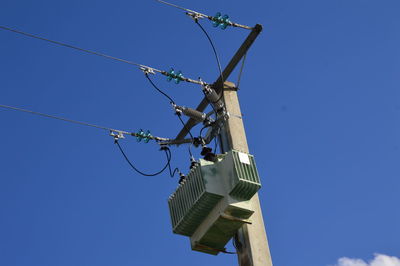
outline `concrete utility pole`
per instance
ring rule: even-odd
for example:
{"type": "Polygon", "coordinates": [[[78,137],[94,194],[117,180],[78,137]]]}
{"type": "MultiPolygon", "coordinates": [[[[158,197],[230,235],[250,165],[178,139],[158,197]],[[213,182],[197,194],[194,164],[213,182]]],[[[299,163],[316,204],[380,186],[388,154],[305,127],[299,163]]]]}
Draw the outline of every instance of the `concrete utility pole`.
{"type": "MultiPolygon", "coordinates": [[[[245,224],[237,233],[237,239],[239,240],[238,253],[239,266],[272,266],[272,262],[270,253],[264,224],[259,200],[258,193],[251,199],[251,205],[255,211],[251,218],[252,224],[250,225],[245,224]]],[[[246,153],[249,153],[242,117],[237,93],[237,89],[233,83],[225,81],[223,93],[223,100],[224,98],[226,108],[230,116],[223,129],[220,136],[221,150],[222,153],[227,152],[233,149],[246,153]]]]}
{"type": "MultiPolygon", "coordinates": [[[[218,77],[213,86],[217,93],[223,93],[224,100],[226,105],[226,109],[229,113],[230,117],[226,123],[220,135],[221,151],[226,152],[232,149],[247,153],[249,153],[237,94],[237,89],[233,83],[225,82],[226,80],[249,49],[262,30],[262,26],[258,24],[253,27],[251,32],[237,51],[223,71],[223,75],[218,77]],[[220,85],[224,82],[224,88],[220,85]]],[[[239,243],[238,250],[238,258],[240,266],[273,266],[272,262],[267,238],[260,205],[258,194],[255,194],[251,200],[252,207],[255,212],[250,218],[252,224],[243,226],[237,233],[237,239],[239,243]]],[[[185,126],[179,133],[176,138],[177,141],[184,139],[190,129],[199,122],[191,118],[187,122],[185,126]]],[[[209,103],[205,97],[200,103],[196,110],[203,112],[209,103]]]]}

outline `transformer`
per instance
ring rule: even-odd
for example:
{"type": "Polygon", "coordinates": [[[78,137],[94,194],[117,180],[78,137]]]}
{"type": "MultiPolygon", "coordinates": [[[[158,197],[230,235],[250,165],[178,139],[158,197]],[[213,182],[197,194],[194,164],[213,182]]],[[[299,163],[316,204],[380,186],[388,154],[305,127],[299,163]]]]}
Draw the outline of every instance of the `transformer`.
{"type": "Polygon", "coordinates": [[[191,246],[193,250],[215,255],[225,250],[225,246],[243,224],[252,222],[249,219],[254,212],[249,201],[261,187],[260,181],[254,158],[252,155],[234,150],[230,152],[217,156],[216,162],[207,161],[202,159],[192,168],[184,181],[178,186],[176,190],[169,198],[168,203],[170,212],[172,227],[174,233],[190,237],[191,246]]]}

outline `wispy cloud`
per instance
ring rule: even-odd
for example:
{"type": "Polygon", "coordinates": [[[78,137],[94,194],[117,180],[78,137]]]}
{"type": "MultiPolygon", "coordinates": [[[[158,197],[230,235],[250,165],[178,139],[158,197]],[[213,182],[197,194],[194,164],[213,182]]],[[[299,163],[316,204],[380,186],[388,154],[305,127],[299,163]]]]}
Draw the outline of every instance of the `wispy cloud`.
{"type": "Polygon", "coordinates": [[[392,256],[388,256],[383,254],[374,254],[374,259],[369,262],[367,262],[361,259],[357,259],[344,257],[340,258],[335,266],[400,266],[400,259],[396,257],[392,256]]]}

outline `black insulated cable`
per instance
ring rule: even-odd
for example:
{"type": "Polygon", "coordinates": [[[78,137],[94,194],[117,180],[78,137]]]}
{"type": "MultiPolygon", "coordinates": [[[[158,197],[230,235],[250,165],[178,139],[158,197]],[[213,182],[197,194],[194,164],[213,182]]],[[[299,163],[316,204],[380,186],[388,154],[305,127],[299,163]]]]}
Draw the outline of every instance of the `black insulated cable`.
{"type": "Polygon", "coordinates": [[[157,91],[163,95],[169,100],[171,104],[175,104],[175,101],[167,94],[158,88],[155,84],[151,79],[148,74],[149,73],[145,73],[145,75],[148,80],[151,84],[157,91]]]}
{"type": "MultiPolygon", "coordinates": [[[[221,88],[223,91],[224,84],[224,79],[222,70],[218,54],[216,50],[216,48],[211,38],[207,32],[197,19],[196,18],[195,22],[206,36],[213,50],[214,54],[217,64],[221,79],[221,88]]],[[[222,90],[220,95],[217,101],[211,103],[216,103],[223,98],[223,92],[222,90]]]]}
{"type": "MultiPolygon", "coordinates": [[[[174,100],[167,94],[160,89],[155,84],[149,76],[148,73],[145,73],[145,75],[147,79],[150,83],[157,91],[163,95],[169,100],[171,104],[176,105],[174,100]]],[[[194,139],[194,138],[190,130],[191,129],[188,129],[186,125],[182,119],[180,113],[176,113],[177,116],[180,121],[189,134],[193,144],[194,139]]],[[[190,157],[193,158],[193,155],[191,150],[191,146],[192,144],[190,144],[188,149],[190,157]]]]}
{"type": "Polygon", "coordinates": [[[129,159],[120,145],[118,140],[115,140],[115,143],[118,147],[123,156],[127,162],[131,167],[134,171],[144,176],[148,176],[149,177],[158,175],[165,171],[165,170],[169,165],[170,167],[171,155],[170,153],[168,153],[169,148],[165,149],[164,150],[166,155],[167,161],[166,165],[159,171],[155,173],[149,174],[145,173],[141,171],[133,165],[133,164],[129,159]]]}

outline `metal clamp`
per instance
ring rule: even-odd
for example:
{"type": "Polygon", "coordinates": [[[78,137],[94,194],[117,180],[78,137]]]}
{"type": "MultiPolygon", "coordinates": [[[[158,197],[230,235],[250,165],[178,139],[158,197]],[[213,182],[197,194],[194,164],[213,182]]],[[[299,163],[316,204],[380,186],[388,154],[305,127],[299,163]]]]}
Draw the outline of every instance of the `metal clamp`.
{"type": "Polygon", "coordinates": [[[143,74],[150,74],[155,75],[155,73],[154,69],[149,67],[143,66],[141,66],[140,69],[141,70],[145,73],[143,74]]]}
{"type": "Polygon", "coordinates": [[[201,14],[194,12],[186,12],[185,14],[189,16],[195,21],[197,22],[198,20],[203,18],[205,17],[201,14]]]}
{"type": "Polygon", "coordinates": [[[119,131],[110,131],[110,136],[112,136],[116,142],[117,141],[120,139],[124,139],[125,137],[123,133],[119,131]]]}

